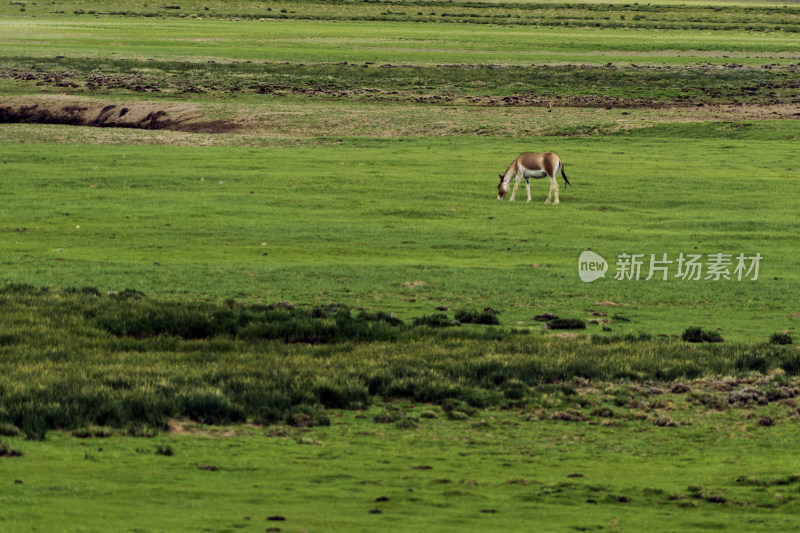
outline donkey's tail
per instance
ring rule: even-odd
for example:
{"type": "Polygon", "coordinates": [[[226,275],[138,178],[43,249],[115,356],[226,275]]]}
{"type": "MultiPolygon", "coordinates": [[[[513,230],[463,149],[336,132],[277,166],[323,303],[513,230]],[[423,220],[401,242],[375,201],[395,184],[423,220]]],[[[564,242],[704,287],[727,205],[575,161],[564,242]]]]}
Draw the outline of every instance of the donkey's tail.
{"type": "Polygon", "coordinates": [[[569,185],[571,185],[564,171],[564,166],[562,161],[561,168],[561,174],[565,182],[565,188],[569,185]]]}

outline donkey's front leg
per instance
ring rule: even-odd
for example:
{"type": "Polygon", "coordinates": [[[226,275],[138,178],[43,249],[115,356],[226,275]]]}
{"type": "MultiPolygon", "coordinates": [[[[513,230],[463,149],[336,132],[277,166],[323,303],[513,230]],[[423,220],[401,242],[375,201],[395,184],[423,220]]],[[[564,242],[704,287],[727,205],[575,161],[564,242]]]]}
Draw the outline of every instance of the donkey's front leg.
{"type": "Polygon", "coordinates": [[[514,201],[517,190],[518,187],[520,182],[520,178],[519,174],[515,174],[515,183],[513,188],[511,197],[509,201],[514,201]]]}

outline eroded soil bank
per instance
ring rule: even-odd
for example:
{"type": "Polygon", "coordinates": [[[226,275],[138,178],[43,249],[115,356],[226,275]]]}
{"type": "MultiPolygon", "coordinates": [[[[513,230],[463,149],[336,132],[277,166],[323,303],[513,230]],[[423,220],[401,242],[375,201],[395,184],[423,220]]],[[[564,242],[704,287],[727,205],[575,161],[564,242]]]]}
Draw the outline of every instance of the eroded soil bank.
{"type": "Polygon", "coordinates": [[[133,128],[153,130],[170,130],[203,133],[229,133],[240,129],[241,125],[233,121],[221,120],[204,120],[202,114],[191,108],[139,103],[129,105],[115,104],[41,103],[0,105],[0,123],[58,124],[79,126],[102,127],[133,128]]]}

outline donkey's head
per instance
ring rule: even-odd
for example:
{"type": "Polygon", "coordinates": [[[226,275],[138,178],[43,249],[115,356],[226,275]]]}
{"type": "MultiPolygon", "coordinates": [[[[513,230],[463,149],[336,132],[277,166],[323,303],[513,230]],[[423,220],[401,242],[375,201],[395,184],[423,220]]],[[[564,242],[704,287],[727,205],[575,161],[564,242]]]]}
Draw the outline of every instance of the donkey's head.
{"type": "Polygon", "coordinates": [[[498,195],[497,200],[502,201],[506,196],[508,192],[508,188],[505,182],[503,173],[498,176],[500,180],[498,186],[498,195]]]}

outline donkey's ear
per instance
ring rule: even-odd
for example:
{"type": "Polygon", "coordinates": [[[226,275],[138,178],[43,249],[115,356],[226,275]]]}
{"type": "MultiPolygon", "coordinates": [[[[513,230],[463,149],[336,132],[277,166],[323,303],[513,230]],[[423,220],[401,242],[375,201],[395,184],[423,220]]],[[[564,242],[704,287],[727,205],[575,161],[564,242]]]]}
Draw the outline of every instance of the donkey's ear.
{"type": "Polygon", "coordinates": [[[498,175],[500,180],[503,180],[503,176],[504,175],[500,174],[498,175]]]}

